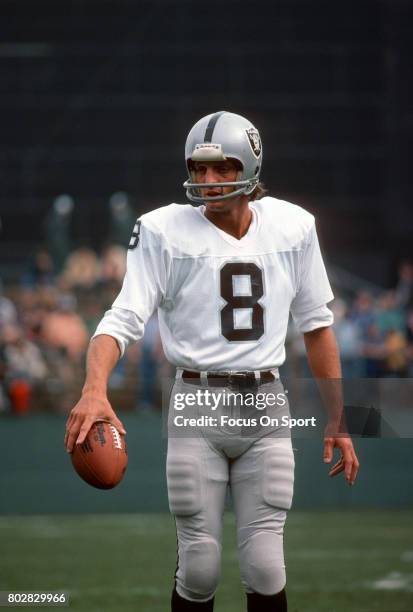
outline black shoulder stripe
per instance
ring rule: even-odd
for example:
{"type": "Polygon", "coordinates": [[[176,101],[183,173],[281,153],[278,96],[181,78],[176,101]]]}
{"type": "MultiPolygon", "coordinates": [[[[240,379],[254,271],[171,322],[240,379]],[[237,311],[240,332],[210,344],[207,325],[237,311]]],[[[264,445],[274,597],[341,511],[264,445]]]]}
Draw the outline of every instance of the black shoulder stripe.
{"type": "Polygon", "coordinates": [[[206,129],[204,138],[204,142],[212,142],[212,136],[217,122],[221,115],[222,115],[226,112],[224,111],[220,111],[215,113],[211,116],[206,129]]]}
{"type": "Polygon", "coordinates": [[[140,238],[141,223],[141,219],[137,219],[132,234],[128,247],[129,251],[134,249],[138,246],[140,238]]]}

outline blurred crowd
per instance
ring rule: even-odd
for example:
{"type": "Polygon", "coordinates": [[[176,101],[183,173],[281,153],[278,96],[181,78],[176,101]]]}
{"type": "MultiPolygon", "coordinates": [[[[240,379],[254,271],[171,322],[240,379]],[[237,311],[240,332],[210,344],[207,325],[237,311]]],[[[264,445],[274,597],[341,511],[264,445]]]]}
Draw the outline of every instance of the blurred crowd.
{"type": "MultiPolygon", "coordinates": [[[[339,287],[334,287],[335,299],[330,306],[334,314],[334,328],[340,351],[343,378],[374,378],[391,377],[396,378],[413,376],[413,262],[405,260],[399,264],[397,286],[391,290],[373,291],[362,289],[352,294],[348,292],[344,295],[339,287]]],[[[298,336],[294,329],[290,327],[290,353],[289,358],[292,363],[293,375],[309,376],[302,336],[298,336]]]]}
{"type": "MultiPolygon", "coordinates": [[[[69,411],[77,401],[83,383],[85,358],[89,340],[104,312],[110,307],[120,288],[125,270],[126,248],[135,218],[118,193],[112,206],[123,219],[112,225],[112,242],[108,242],[99,254],[88,247],[71,248],[65,223],[72,203],[67,195],[56,202],[48,222],[53,231],[30,260],[20,279],[5,287],[0,284],[0,411],[24,414],[31,410],[69,411]]],[[[373,293],[366,290],[345,294],[335,287],[336,298],[332,305],[335,317],[335,331],[340,348],[344,378],[413,377],[413,262],[405,261],[400,264],[397,284],[394,289],[373,293]]],[[[110,379],[110,394],[116,407],[145,411],[161,408],[160,380],[173,372],[165,360],[161,345],[157,320],[155,316],[148,322],[143,340],[127,350],[125,355],[118,363],[110,379]]],[[[309,376],[302,337],[291,324],[287,338],[287,375],[309,376]]]]}
{"type": "MultiPolygon", "coordinates": [[[[44,242],[33,255],[28,254],[27,264],[20,277],[4,287],[0,280],[0,411],[24,414],[30,410],[69,411],[78,399],[84,379],[85,358],[89,340],[103,314],[112,304],[121,287],[126,265],[126,249],[136,217],[124,192],[116,192],[109,200],[109,225],[106,239],[99,253],[89,247],[73,245],[71,223],[74,202],[70,196],[64,195],[57,197],[44,223],[44,242]]],[[[157,384],[159,372],[167,373],[157,326],[157,317],[148,322],[144,340],[128,349],[123,359],[119,361],[110,379],[110,390],[115,402],[130,409],[150,410],[155,404],[160,405],[160,390],[157,384]]]]}

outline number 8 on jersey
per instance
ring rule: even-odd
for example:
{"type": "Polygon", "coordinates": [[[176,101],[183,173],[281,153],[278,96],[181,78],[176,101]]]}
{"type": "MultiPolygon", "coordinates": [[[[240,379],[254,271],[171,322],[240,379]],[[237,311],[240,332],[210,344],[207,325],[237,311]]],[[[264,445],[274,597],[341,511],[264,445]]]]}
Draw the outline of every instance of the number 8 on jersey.
{"type": "Polygon", "coordinates": [[[264,334],[264,310],[259,301],[264,295],[263,276],[262,271],[255,263],[231,262],[224,265],[220,271],[220,283],[221,297],[228,303],[221,309],[221,333],[229,342],[256,341],[264,334]]]}

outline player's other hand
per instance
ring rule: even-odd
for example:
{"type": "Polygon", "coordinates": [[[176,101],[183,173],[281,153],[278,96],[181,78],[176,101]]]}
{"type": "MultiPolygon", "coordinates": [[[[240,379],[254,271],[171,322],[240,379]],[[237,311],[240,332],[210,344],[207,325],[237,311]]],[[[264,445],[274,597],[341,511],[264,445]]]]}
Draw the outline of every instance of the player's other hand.
{"type": "Polygon", "coordinates": [[[341,459],[336,463],[334,465],[329,472],[329,476],[333,477],[344,471],[345,477],[349,485],[353,485],[355,481],[359,468],[359,463],[350,437],[324,437],[324,462],[328,464],[333,460],[334,448],[338,448],[341,452],[341,459]]]}
{"type": "Polygon", "coordinates": [[[104,420],[114,425],[123,436],[127,433],[122,423],[118,418],[112,408],[108,400],[105,396],[99,396],[91,392],[83,394],[80,400],[71,411],[67,421],[64,442],[67,452],[71,453],[73,451],[75,444],[82,444],[94,422],[104,420]]]}

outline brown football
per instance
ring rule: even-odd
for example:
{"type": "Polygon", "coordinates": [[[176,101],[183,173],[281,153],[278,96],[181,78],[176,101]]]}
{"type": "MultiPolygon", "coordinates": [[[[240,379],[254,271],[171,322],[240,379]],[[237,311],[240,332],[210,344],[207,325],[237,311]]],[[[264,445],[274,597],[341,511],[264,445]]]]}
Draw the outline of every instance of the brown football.
{"type": "Polygon", "coordinates": [[[107,422],[99,421],[93,424],[86,438],[82,444],[75,445],[75,449],[71,454],[72,463],[79,476],[89,484],[97,488],[104,489],[109,489],[114,487],[121,481],[126,470],[128,460],[125,439],[114,426],[107,422]]]}

